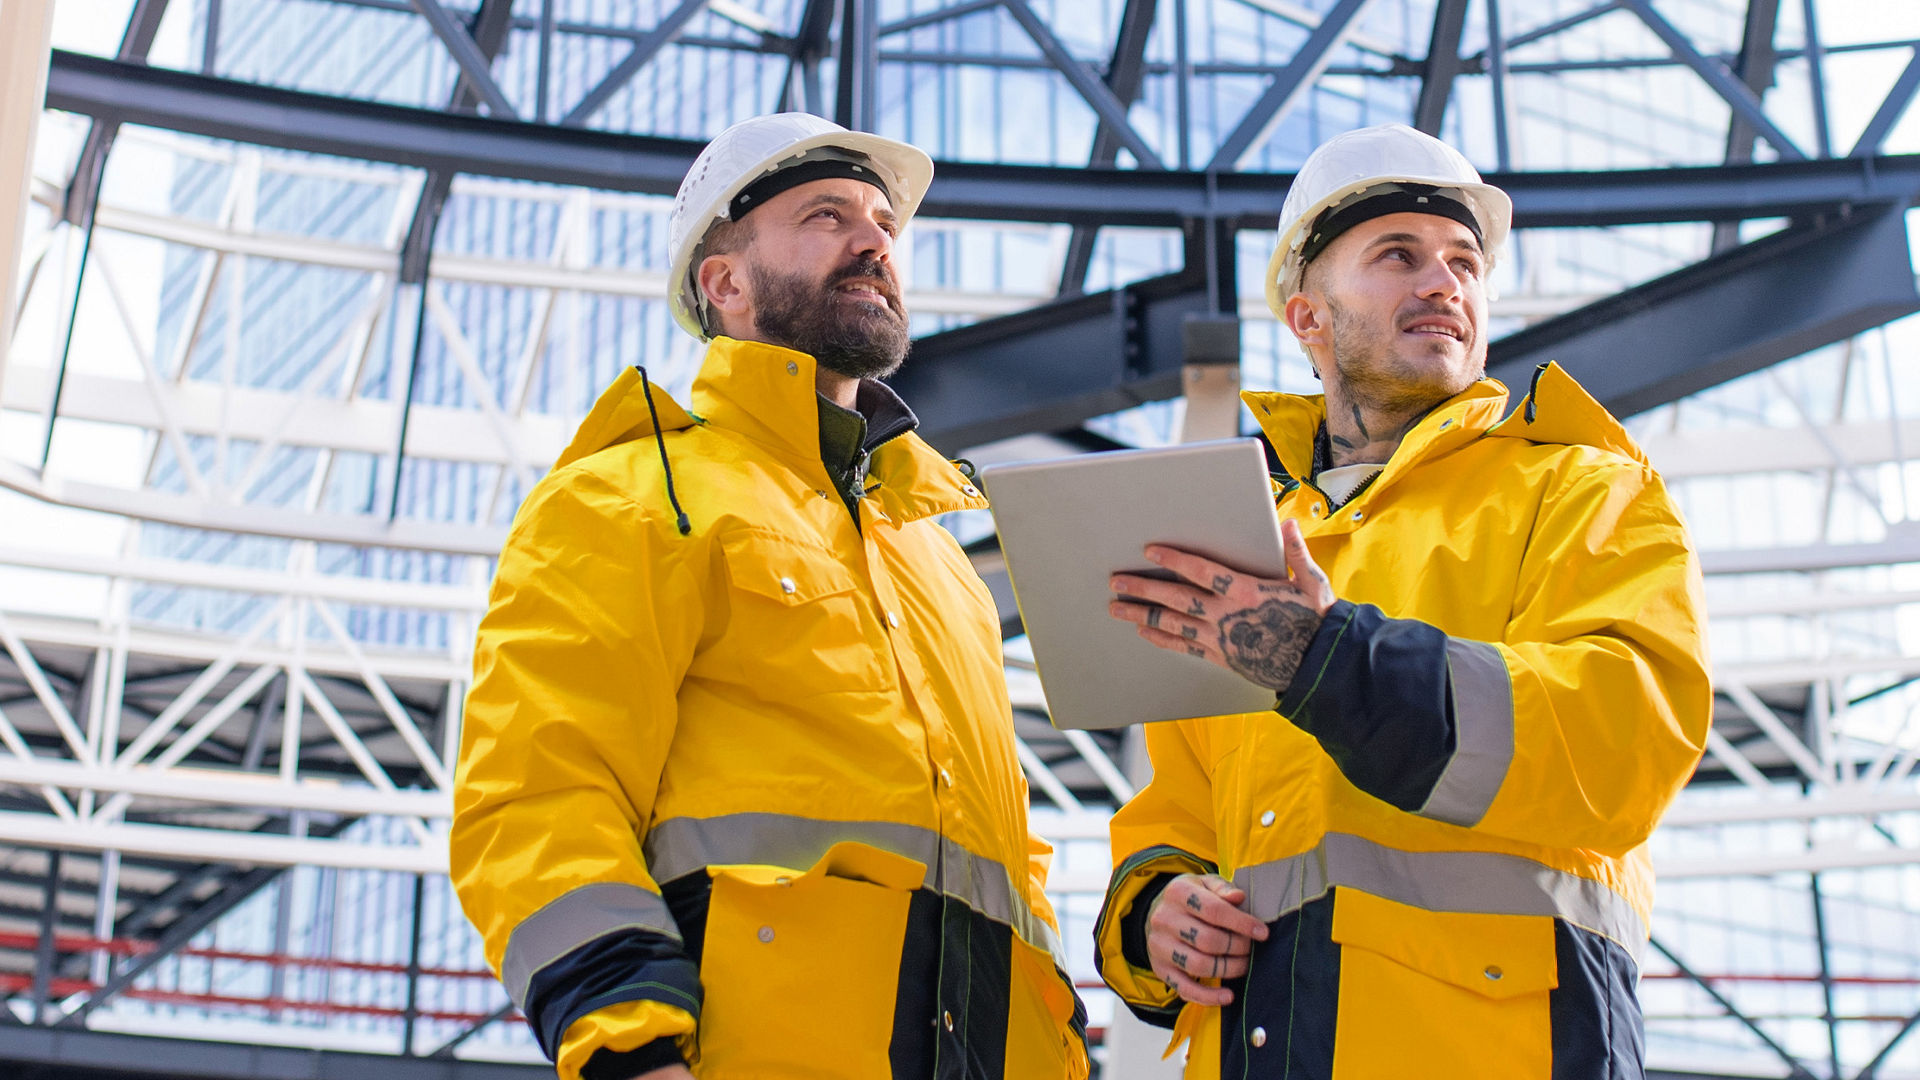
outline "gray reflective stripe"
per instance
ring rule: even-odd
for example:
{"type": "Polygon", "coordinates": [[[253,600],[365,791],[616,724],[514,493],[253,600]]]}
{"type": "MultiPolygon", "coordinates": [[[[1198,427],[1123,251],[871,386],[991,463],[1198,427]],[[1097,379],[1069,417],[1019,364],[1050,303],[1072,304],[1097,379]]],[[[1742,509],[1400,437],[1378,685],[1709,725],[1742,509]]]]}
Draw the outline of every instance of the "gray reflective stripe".
{"type": "Polygon", "coordinates": [[[1248,894],[1247,911],[1268,923],[1325,894],[1332,886],[1351,887],[1389,900],[1434,911],[1554,916],[1620,943],[1637,962],[1647,939],[1647,925],[1626,899],[1597,881],[1554,869],[1520,856],[1483,852],[1412,852],[1397,850],[1350,834],[1328,833],[1314,851],[1237,870],[1232,880],[1248,894]]]}
{"type": "Polygon", "coordinates": [[[1448,637],[1447,650],[1457,748],[1419,814],[1464,827],[1474,826],[1483,818],[1509,772],[1514,752],[1514,721],[1511,679],[1501,652],[1490,644],[1448,637]]]}
{"type": "Polygon", "coordinates": [[[658,823],[649,832],[642,846],[650,873],[663,883],[713,865],[742,864],[772,865],[803,871],[812,866],[836,843],[854,841],[911,858],[927,866],[924,886],[961,900],[981,914],[1012,927],[1026,942],[1060,956],[1064,954],[1050,928],[1032,912],[1004,866],[928,829],[896,822],[823,820],[759,811],[707,818],[678,817],[658,823]]]}
{"type": "Polygon", "coordinates": [[[520,922],[511,933],[502,961],[501,979],[515,1005],[524,1009],[531,980],[538,971],[586,943],[619,930],[635,929],[661,934],[679,941],[681,932],[661,896],[636,885],[609,882],[586,885],[563,894],[520,922]]]}

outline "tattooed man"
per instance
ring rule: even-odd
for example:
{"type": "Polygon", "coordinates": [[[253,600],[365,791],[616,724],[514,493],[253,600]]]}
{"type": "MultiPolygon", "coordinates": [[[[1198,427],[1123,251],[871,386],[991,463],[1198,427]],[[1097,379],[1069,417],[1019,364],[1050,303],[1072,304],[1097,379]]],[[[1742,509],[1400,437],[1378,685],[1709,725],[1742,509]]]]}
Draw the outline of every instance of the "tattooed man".
{"type": "Polygon", "coordinates": [[[1267,286],[1270,306],[1299,341],[1324,386],[1323,396],[1244,395],[1285,469],[1275,480],[1288,577],[1267,581],[1170,547],[1145,552],[1178,581],[1116,574],[1112,612],[1154,645],[1227,667],[1277,695],[1273,712],[1149,725],[1146,737],[1155,777],[1113,820],[1114,877],[1095,933],[1104,978],[1138,1016],[1189,1040],[1188,1077],[1637,1079],[1644,1073],[1636,962],[1647,937],[1652,881],[1644,841],[1702,753],[1711,708],[1696,557],[1660,480],[1619,424],[1561,370],[1546,364],[1509,417],[1506,388],[1485,378],[1487,277],[1509,231],[1511,204],[1450,147],[1401,126],[1342,134],[1310,156],[1289,193],[1267,286]]]}

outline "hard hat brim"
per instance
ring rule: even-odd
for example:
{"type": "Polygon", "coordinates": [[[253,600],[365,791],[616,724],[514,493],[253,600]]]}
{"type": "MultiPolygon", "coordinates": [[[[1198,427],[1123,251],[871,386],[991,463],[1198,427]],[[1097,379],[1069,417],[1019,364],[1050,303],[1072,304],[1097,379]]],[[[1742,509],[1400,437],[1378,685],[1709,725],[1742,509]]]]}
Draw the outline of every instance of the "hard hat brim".
{"type": "Polygon", "coordinates": [[[717,221],[725,219],[725,210],[736,196],[749,185],[779,168],[783,163],[820,148],[836,148],[865,155],[880,173],[900,232],[904,230],[915,214],[935,173],[931,157],[915,146],[869,133],[837,130],[803,138],[783,147],[779,157],[763,162],[760,169],[748,170],[724,188],[700,212],[704,221],[695,239],[678,250],[668,272],[670,306],[676,323],[703,342],[710,337],[698,318],[696,286],[691,279],[693,257],[705,235],[717,221]]]}

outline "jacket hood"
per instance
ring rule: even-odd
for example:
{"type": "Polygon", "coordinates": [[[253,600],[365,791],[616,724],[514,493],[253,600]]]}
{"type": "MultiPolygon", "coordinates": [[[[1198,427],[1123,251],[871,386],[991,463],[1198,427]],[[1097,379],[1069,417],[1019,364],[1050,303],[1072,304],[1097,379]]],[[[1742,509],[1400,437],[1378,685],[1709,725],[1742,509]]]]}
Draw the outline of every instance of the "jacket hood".
{"type": "Polygon", "coordinates": [[[554,464],[558,469],[612,446],[653,435],[656,429],[653,415],[658,414],[658,430],[663,432],[684,429],[697,423],[695,417],[656,384],[652,388],[653,410],[649,409],[641,369],[629,367],[604,391],[554,464]]]}
{"type": "MultiPolygon", "coordinates": [[[[1510,393],[1497,379],[1483,378],[1436,408],[1410,432],[1388,467],[1393,470],[1405,459],[1424,457],[1483,436],[1517,437],[1538,443],[1589,446],[1624,456],[1645,466],[1650,463],[1624,427],[1556,363],[1545,363],[1536,369],[1528,395],[1502,420],[1510,393]]],[[[1325,418],[1325,397],[1245,390],[1242,395],[1289,475],[1300,479],[1310,475],[1315,435],[1325,418]]]]}
{"type": "Polygon", "coordinates": [[[1497,424],[1487,434],[1522,438],[1537,443],[1590,446],[1626,457],[1646,467],[1652,464],[1619,420],[1613,416],[1558,364],[1550,362],[1537,366],[1530,391],[1513,413],[1497,424]]]}

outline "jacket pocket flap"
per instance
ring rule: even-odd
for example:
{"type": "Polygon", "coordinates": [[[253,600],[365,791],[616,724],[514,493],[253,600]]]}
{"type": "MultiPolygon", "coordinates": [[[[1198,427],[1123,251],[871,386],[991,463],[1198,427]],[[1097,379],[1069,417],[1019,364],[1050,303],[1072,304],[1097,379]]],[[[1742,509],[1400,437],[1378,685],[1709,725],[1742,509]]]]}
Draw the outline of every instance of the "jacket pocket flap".
{"type": "Polygon", "coordinates": [[[709,865],[709,876],[716,878],[724,876],[755,886],[787,886],[829,878],[856,881],[902,891],[919,889],[926,881],[927,865],[918,860],[856,841],[842,841],[829,848],[812,867],[803,872],[768,864],[709,865]]]}
{"type": "Polygon", "coordinates": [[[854,591],[858,586],[851,572],[837,561],[831,553],[785,538],[758,532],[740,531],[724,537],[721,542],[731,581],[738,588],[781,602],[798,603],[854,591]]]}
{"type": "Polygon", "coordinates": [[[1428,976],[1493,999],[1547,991],[1557,986],[1554,917],[1542,915],[1514,915],[1435,911],[1398,903],[1349,888],[1340,888],[1335,899],[1332,938],[1337,944],[1369,950],[1428,976]]]}
{"type": "Polygon", "coordinates": [[[927,864],[912,858],[855,841],[842,841],[832,846],[815,865],[811,872],[861,881],[901,890],[916,890],[926,881],[927,864]]]}

